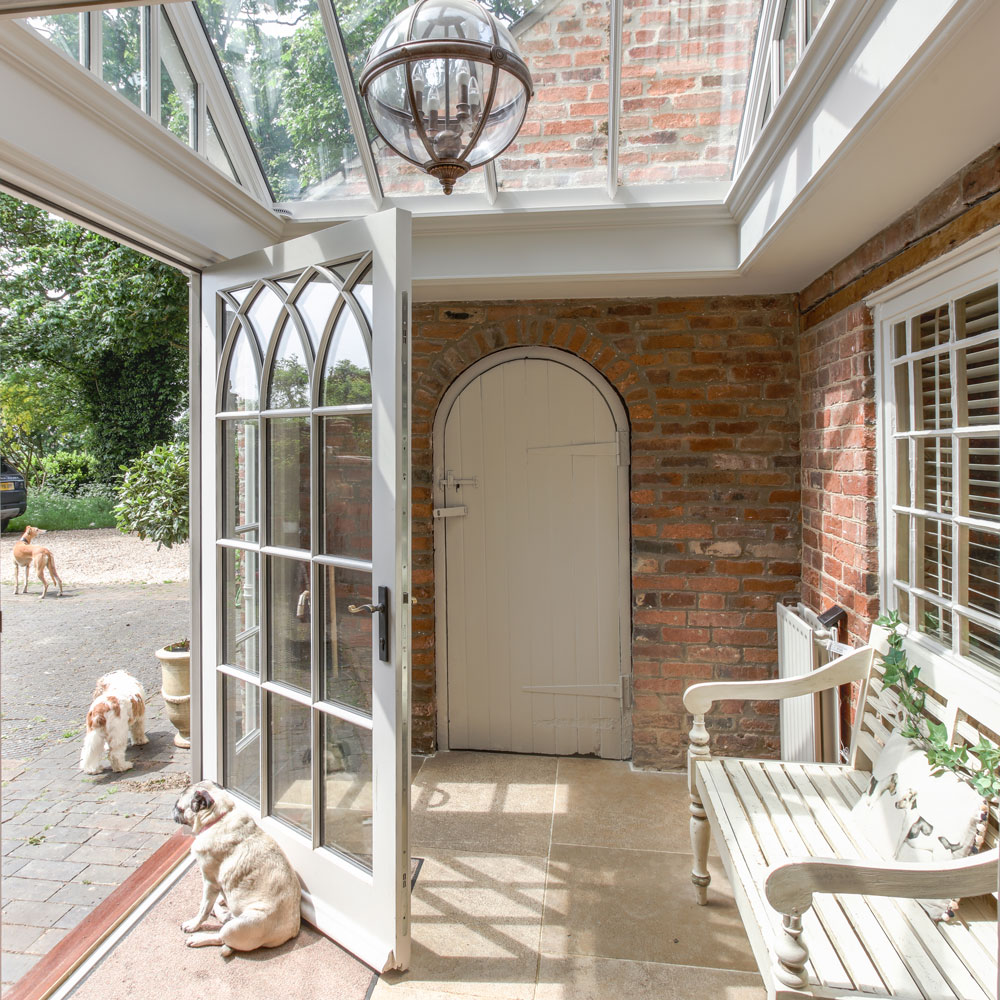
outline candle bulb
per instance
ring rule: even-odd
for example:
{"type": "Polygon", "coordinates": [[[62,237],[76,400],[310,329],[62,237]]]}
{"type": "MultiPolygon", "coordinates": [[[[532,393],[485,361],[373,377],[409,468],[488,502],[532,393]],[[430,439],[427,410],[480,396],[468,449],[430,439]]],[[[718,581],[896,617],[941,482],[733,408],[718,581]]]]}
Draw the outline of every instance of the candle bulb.
{"type": "Polygon", "coordinates": [[[423,95],[426,84],[425,78],[421,72],[417,70],[412,76],[412,81],[415,98],[415,109],[416,115],[422,117],[422,109],[423,95]]]}
{"type": "Polygon", "coordinates": [[[481,102],[478,84],[476,78],[471,78],[468,87],[468,101],[474,113],[480,108],[481,102]]]}
{"type": "Polygon", "coordinates": [[[440,108],[440,96],[437,88],[433,87],[429,92],[427,98],[427,104],[430,117],[430,127],[432,131],[438,129],[440,108]]]}
{"type": "Polygon", "coordinates": [[[458,73],[457,79],[460,95],[460,103],[464,105],[469,104],[469,93],[470,75],[466,68],[458,73]]]}

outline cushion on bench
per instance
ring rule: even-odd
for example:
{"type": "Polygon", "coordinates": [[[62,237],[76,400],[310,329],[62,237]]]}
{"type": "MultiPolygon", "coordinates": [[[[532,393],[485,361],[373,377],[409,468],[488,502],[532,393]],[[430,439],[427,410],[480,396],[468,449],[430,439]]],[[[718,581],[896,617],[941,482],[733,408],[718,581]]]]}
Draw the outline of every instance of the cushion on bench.
{"type": "MultiPolygon", "coordinates": [[[[794,857],[871,858],[874,854],[851,811],[870,782],[871,774],[844,766],[719,758],[697,763],[696,781],[757,958],[772,953],[781,928],[781,916],[770,907],[763,893],[768,868],[794,857]]],[[[994,896],[965,899],[954,922],[935,923],[915,899],[817,893],[812,908],[803,915],[803,940],[809,951],[810,994],[817,996],[869,993],[919,1000],[994,1000],[997,980],[997,905],[994,896]]]]}

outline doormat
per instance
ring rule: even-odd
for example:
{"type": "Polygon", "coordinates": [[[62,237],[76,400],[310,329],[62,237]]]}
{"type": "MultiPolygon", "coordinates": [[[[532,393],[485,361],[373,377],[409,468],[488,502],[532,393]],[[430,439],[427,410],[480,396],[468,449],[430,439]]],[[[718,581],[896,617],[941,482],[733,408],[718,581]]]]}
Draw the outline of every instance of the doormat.
{"type": "MultiPolygon", "coordinates": [[[[199,911],[202,880],[199,868],[195,865],[177,882],[68,995],[74,1000],[133,1000],[137,997],[155,997],[159,1000],[189,1000],[193,997],[210,997],[214,1000],[271,1000],[278,995],[289,997],[336,997],[340,1000],[367,1000],[378,978],[372,969],[303,921],[298,937],[280,947],[222,957],[216,947],[188,948],[179,925],[199,911]]],[[[413,858],[413,885],[423,861],[413,858]]]]}

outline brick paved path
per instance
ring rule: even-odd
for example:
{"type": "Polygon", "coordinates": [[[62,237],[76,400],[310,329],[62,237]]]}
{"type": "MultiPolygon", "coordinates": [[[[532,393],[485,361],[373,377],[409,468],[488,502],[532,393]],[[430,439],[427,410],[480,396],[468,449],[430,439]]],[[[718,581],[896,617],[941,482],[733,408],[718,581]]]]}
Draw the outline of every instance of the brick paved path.
{"type": "Polygon", "coordinates": [[[174,730],[165,716],[153,648],[188,634],[189,608],[186,585],[98,588],[78,592],[72,600],[18,602],[4,587],[3,677],[2,848],[2,977],[4,992],[178,829],[171,819],[172,805],[187,779],[190,752],[173,747],[174,730]],[[135,768],[121,774],[84,775],[78,768],[84,716],[97,675],[120,666],[139,676],[147,690],[149,744],[126,752],[135,768]],[[8,739],[8,717],[16,720],[8,739]]]}

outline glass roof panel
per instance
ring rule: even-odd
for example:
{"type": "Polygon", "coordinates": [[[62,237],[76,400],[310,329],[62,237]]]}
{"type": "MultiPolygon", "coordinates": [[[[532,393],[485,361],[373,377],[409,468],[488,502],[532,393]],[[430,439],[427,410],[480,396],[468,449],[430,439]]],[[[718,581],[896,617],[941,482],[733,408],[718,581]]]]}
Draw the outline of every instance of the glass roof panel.
{"type": "Polygon", "coordinates": [[[195,81],[164,11],[160,7],[158,15],[160,19],[160,122],[171,132],[194,149],[196,145],[197,125],[197,106],[195,81]]]}
{"type": "Polygon", "coordinates": [[[87,52],[86,35],[88,14],[72,14],[56,14],[30,17],[25,20],[31,27],[55,46],[75,60],[85,65],[87,61],[87,52]]]}
{"type": "Polygon", "coordinates": [[[497,161],[498,187],[502,190],[537,190],[557,188],[605,187],[607,180],[607,150],[609,79],[609,40],[610,6],[608,0],[544,0],[537,4],[521,4],[523,15],[511,24],[511,31],[532,74],[534,95],[518,137],[497,161]]]}
{"type": "Polygon", "coordinates": [[[725,180],[731,177],[762,0],[625,0],[622,46],[623,60],[619,163],[620,181],[624,184],[725,180]]]}
{"type": "Polygon", "coordinates": [[[198,7],[257,150],[277,201],[367,196],[368,189],[316,0],[274,0],[274,4],[257,0],[199,0],[198,7]]]}
{"type": "Polygon", "coordinates": [[[218,169],[229,176],[233,181],[239,183],[235,169],[220,136],[210,107],[206,111],[206,146],[204,152],[210,162],[218,169]]]}
{"type": "Polygon", "coordinates": [[[145,85],[142,69],[142,9],[138,7],[104,10],[101,14],[101,45],[102,79],[139,108],[143,108],[145,85]]]}

